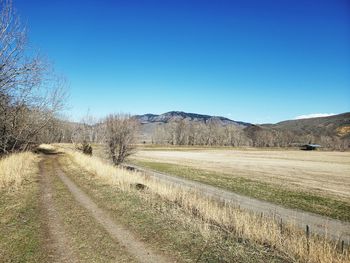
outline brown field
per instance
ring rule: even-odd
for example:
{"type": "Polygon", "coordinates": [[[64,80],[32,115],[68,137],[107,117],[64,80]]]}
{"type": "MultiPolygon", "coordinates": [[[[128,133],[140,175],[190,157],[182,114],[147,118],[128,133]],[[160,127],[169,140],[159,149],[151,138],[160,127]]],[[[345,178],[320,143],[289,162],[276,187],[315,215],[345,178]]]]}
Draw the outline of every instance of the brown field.
{"type": "Polygon", "coordinates": [[[232,177],[242,177],[274,184],[293,189],[300,189],[338,198],[344,200],[349,200],[350,194],[350,152],[327,152],[321,151],[317,152],[301,151],[266,150],[246,149],[241,150],[223,149],[187,149],[183,150],[159,149],[152,150],[148,149],[138,151],[134,157],[136,160],[185,165],[190,167],[203,169],[232,175],[232,177]]]}

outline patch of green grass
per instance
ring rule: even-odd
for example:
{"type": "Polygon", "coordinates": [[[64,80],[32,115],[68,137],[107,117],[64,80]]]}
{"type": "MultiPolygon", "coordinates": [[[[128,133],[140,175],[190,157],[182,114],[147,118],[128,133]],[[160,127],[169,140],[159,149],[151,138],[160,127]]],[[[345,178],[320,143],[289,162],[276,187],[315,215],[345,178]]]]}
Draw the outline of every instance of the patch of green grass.
{"type": "Polygon", "coordinates": [[[40,193],[36,175],[34,175],[24,182],[19,190],[10,192],[6,191],[0,191],[0,262],[47,262],[47,255],[42,247],[44,238],[41,230],[40,211],[40,201],[39,199],[40,193]]]}
{"type": "Polygon", "coordinates": [[[124,225],[143,241],[152,247],[157,251],[162,251],[176,262],[286,262],[285,258],[281,256],[278,252],[267,249],[254,243],[238,241],[234,236],[230,236],[219,230],[213,231],[211,237],[204,237],[201,233],[199,227],[202,223],[200,219],[185,213],[180,207],[146,191],[136,191],[126,192],[121,190],[114,186],[105,183],[95,175],[86,171],[81,167],[75,164],[67,157],[61,157],[60,162],[62,167],[68,176],[87,193],[93,198],[98,205],[108,211],[113,218],[118,222],[124,225]]]}
{"type": "Polygon", "coordinates": [[[213,145],[215,146],[203,145],[173,145],[167,144],[163,145],[153,144],[139,144],[137,145],[136,145],[138,150],[147,151],[197,151],[206,150],[204,151],[211,150],[220,150],[253,151],[290,151],[299,150],[299,147],[248,147],[240,146],[242,147],[232,146],[221,146],[213,145]]]}
{"type": "Polygon", "coordinates": [[[144,145],[137,145],[138,150],[149,151],[192,151],[211,150],[230,150],[239,149],[241,148],[236,148],[229,146],[202,146],[198,145],[198,146],[178,145],[161,145],[148,144],[144,145]]]}
{"type": "Polygon", "coordinates": [[[133,160],[133,163],[153,170],[169,174],[204,183],[238,193],[247,196],[285,206],[285,207],[307,211],[345,221],[350,221],[350,203],[328,197],[322,196],[316,194],[303,191],[296,191],[266,183],[241,177],[236,177],[228,174],[193,168],[176,164],[163,163],[146,161],[139,161],[133,160]]]}

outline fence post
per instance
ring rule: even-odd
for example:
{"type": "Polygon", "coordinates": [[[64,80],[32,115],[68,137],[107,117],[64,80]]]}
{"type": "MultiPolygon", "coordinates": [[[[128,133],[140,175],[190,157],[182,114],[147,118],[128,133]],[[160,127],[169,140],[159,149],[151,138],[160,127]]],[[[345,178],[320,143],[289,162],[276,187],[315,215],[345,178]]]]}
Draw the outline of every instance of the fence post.
{"type": "Polygon", "coordinates": [[[343,255],[344,251],[344,240],[342,240],[341,245],[341,252],[343,255]]]}
{"type": "Polygon", "coordinates": [[[306,232],[307,246],[307,252],[309,255],[310,249],[309,239],[310,235],[310,230],[308,225],[306,225],[306,232]]]}
{"type": "Polygon", "coordinates": [[[283,222],[281,217],[280,222],[280,233],[283,234],[283,222]]]}

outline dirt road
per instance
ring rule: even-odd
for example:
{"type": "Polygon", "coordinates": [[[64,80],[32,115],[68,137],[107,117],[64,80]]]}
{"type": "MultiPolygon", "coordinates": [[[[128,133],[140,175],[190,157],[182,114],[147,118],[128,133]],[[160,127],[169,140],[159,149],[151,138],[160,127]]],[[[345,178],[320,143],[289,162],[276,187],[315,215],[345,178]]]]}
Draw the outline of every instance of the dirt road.
{"type": "MultiPolygon", "coordinates": [[[[168,258],[154,251],[148,247],[126,228],[122,225],[118,224],[108,213],[101,208],[85,193],[62,171],[57,160],[57,156],[53,155],[49,156],[46,154],[40,164],[43,214],[46,219],[45,223],[48,230],[48,235],[46,243],[50,252],[50,261],[55,262],[81,262],[75,252],[73,251],[70,239],[70,234],[64,227],[62,219],[55,206],[52,196],[55,190],[52,186],[52,181],[47,174],[53,174],[59,178],[69,190],[76,201],[79,205],[89,212],[91,219],[96,221],[116,242],[123,246],[128,253],[139,262],[171,262],[168,258]],[[43,164],[47,158],[50,158],[53,165],[48,168],[43,164]],[[53,171],[48,171],[48,169],[53,169],[53,171]]],[[[89,232],[89,229],[84,230],[89,232]]],[[[115,262],[119,262],[117,259],[115,262]]]]}
{"type": "Polygon", "coordinates": [[[310,213],[292,209],[288,209],[281,206],[244,196],[205,184],[166,174],[154,171],[133,165],[129,165],[136,169],[162,181],[167,183],[178,184],[189,189],[195,189],[206,195],[226,202],[230,202],[239,207],[253,212],[259,214],[264,213],[262,214],[284,220],[282,222],[290,222],[295,224],[305,230],[307,224],[312,232],[328,236],[333,239],[338,240],[343,240],[349,244],[350,244],[350,223],[337,220],[310,213]]]}
{"type": "Polygon", "coordinates": [[[71,248],[72,248],[71,242],[67,232],[65,230],[63,225],[62,220],[54,204],[53,197],[53,190],[51,185],[52,183],[49,176],[47,175],[46,170],[42,162],[40,163],[41,183],[41,201],[43,217],[44,223],[47,230],[47,234],[45,242],[49,257],[51,262],[64,262],[71,263],[78,262],[77,257],[71,248]]]}

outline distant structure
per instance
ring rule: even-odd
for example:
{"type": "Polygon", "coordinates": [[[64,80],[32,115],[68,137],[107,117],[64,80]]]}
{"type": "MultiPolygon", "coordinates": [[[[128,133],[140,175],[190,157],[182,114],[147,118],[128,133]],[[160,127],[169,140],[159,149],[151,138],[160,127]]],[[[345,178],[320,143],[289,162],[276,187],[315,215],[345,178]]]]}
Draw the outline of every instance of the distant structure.
{"type": "Polygon", "coordinates": [[[321,147],[321,145],[315,144],[314,144],[308,143],[310,144],[306,144],[301,146],[301,150],[316,150],[316,149],[321,147]]]}

